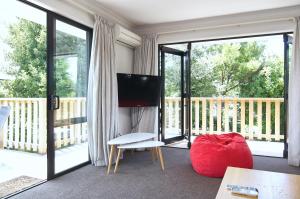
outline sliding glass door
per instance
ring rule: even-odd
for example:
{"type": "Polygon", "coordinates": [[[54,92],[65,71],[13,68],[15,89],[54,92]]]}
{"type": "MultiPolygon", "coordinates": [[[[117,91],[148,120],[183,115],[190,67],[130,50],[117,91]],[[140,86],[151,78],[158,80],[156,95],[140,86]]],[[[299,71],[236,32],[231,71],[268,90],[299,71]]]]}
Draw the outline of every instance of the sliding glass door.
{"type": "Polygon", "coordinates": [[[87,125],[86,124],[86,105],[87,85],[88,63],[88,54],[89,50],[88,39],[88,32],[84,30],[63,22],[59,20],[55,20],[56,25],[55,34],[54,70],[54,77],[53,82],[55,90],[54,95],[57,96],[59,105],[54,112],[54,131],[55,153],[55,173],[61,172],[84,162],[88,161],[87,125]]]}
{"type": "Polygon", "coordinates": [[[90,47],[91,30],[88,28],[76,23],[57,16],[48,16],[48,29],[50,34],[48,36],[48,43],[50,48],[48,68],[48,115],[49,119],[48,130],[51,144],[48,149],[51,154],[52,159],[49,160],[50,167],[48,175],[53,176],[88,161],[89,159],[88,152],[87,133],[86,110],[87,83],[90,47]]]}
{"type": "Polygon", "coordinates": [[[4,197],[15,192],[26,188],[47,179],[47,142],[46,115],[47,111],[46,102],[46,34],[46,20],[47,14],[43,11],[15,0],[1,1],[0,12],[0,108],[9,109],[9,113],[6,118],[0,117],[0,198],[4,197]]]}
{"type": "Polygon", "coordinates": [[[8,117],[0,120],[0,198],[54,177],[73,168],[89,161],[87,138],[86,115],[86,103],[88,70],[91,45],[92,29],[26,1],[11,0],[4,3],[0,8],[0,108],[9,109],[8,117]]]}

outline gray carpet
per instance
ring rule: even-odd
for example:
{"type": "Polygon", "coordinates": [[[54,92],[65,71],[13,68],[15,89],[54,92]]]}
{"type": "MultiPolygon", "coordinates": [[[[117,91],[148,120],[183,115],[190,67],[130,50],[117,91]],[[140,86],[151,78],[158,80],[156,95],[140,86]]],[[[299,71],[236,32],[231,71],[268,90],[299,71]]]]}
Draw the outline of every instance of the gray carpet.
{"type": "MultiPolygon", "coordinates": [[[[70,198],[74,199],[79,198],[124,199],[151,199],[170,198],[175,199],[180,198],[197,198],[210,199],[216,196],[221,179],[211,178],[198,175],[191,168],[189,157],[189,151],[184,149],[168,148],[164,148],[163,151],[165,159],[166,168],[165,173],[161,171],[158,162],[152,163],[150,152],[136,152],[132,155],[127,153],[124,160],[121,159],[119,173],[106,176],[105,173],[106,169],[92,166],[87,166],[68,174],[43,184],[13,197],[16,199],[39,199],[62,198],[66,199],[70,198]]],[[[287,160],[279,158],[259,157],[255,155],[254,160],[255,169],[265,170],[295,174],[300,174],[300,168],[287,166],[287,160]]]]}

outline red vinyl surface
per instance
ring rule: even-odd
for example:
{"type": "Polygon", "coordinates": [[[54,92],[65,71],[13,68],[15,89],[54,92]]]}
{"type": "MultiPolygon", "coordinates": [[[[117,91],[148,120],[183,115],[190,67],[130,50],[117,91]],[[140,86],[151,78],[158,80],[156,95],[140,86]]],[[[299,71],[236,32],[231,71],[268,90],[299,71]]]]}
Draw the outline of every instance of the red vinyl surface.
{"type": "Polygon", "coordinates": [[[253,169],[253,160],[251,152],[244,138],[240,134],[236,133],[227,133],[229,134],[215,135],[211,135],[207,134],[198,136],[194,141],[191,147],[190,154],[193,169],[199,174],[211,177],[223,177],[228,166],[253,169]]]}

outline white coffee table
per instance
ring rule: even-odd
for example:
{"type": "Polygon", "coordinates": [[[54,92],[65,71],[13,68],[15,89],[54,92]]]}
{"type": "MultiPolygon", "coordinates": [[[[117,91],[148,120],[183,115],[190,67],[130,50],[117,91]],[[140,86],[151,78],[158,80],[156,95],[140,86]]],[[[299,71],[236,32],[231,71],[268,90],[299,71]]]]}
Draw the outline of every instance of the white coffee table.
{"type": "Polygon", "coordinates": [[[141,132],[137,133],[132,133],[123,135],[108,141],[108,145],[110,145],[110,147],[109,162],[107,172],[107,174],[109,174],[112,162],[113,155],[115,148],[115,146],[127,144],[135,143],[143,141],[152,139],[156,137],[154,133],[150,133],[141,132]]]}
{"type": "Polygon", "coordinates": [[[152,154],[154,154],[154,148],[156,152],[156,153],[160,160],[161,168],[163,171],[164,169],[164,162],[162,153],[160,147],[165,145],[164,142],[158,141],[143,141],[141,142],[134,143],[128,144],[120,145],[116,148],[118,148],[118,153],[116,162],[114,172],[115,174],[117,170],[120,158],[122,148],[123,149],[134,149],[147,148],[151,148],[152,150],[152,154]]]}

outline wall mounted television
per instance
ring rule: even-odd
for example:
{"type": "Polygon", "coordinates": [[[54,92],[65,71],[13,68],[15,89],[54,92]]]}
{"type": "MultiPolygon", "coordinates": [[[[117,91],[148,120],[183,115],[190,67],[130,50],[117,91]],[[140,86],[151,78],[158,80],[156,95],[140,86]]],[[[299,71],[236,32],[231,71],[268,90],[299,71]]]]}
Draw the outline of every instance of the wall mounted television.
{"type": "Polygon", "coordinates": [[[147,107],[158,106],[160,102],[161,82],[161,77],[159,76],[143,75],[131,74],[117,73],[118,91],[118,97],[119,107],[147,107]]]}

